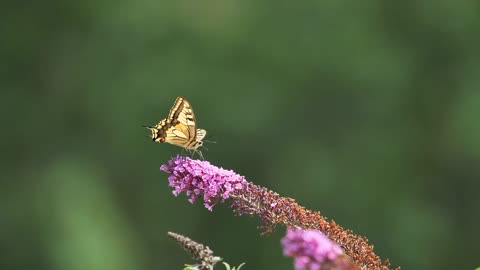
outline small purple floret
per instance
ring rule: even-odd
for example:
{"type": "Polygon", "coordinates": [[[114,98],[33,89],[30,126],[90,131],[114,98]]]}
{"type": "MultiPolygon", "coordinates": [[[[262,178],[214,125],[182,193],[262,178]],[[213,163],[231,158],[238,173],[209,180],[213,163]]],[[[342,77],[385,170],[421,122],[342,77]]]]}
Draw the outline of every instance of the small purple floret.
{"type": "Polygon", "coordinates": [[[242,190],[247,183],[244,177],[239,175],[232,171],[221,168],[211,165],[208,161],[194,160],[187,157],[177,156],[169,161],[167,165],[162,165],[159,169],[171,175],[168,178],[170,186],[174,188],[173,193],[176,196],[183,192],[190,197],[189,200],[192,204],[203,194],[204,203],[205,207],[211,211],[216,203],[221,202],[229,198],[231,194],[237,190],[242,190]]]}
{"type": "Polygon", "coordinates": [[[284,256],[295,257],[295,270],[302,270],[306,269],[317,270],[321,270],[323,264],[333,260],[343,253],[343,252],[340,246],[332,241],[322,233],[320,231],[310,230],[296,230],[288,229],[287,234],[282,240],[282,243],[284,251],[284,256]]]}

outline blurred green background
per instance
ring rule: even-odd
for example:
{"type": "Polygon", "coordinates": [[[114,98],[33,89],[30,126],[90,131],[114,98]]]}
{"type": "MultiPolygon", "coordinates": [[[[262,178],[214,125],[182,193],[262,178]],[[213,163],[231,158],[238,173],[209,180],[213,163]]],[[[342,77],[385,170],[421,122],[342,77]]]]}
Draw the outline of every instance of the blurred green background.
{"type": "Polygon", "coordinates": [[[255,1],[251,0],[157,1],[21,1],[2,5],[1,14],[0,71],[2,136],[1,145],[0,228],[0,269],[116,270],[179,269],[191,260],[165,233],[174,230],[206,244],[232,265],[247,262],[245,269],[293,269],[291,260],[283,257],[279,240],[285,232],[281,227],[274,236],[260,237],[256,218],[234,217],[226,203],[209,212],[199,203],[191,205],[184,196],[174,197],[159,166],[182,151],[176,146],[152,143],[142,125],[154,124],[166,116],[177,95],[186,97],[193,104],[200,127],[205,128],[217,143],[207,145],[206,160],[245,175],[247,179],[288,196],[370,239],[379,255],[406,269],[473,269],[479,265],[480,183],[480,4],[476,1],[255,1]]]}

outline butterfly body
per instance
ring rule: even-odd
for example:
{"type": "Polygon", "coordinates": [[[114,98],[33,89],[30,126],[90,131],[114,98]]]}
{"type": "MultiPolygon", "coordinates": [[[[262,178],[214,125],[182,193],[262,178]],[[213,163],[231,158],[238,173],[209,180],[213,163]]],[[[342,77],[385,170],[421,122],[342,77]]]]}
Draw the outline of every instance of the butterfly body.
{"type": "Polygon", "coordinates": [[[205,130],[197,128],[195,116],[192,108],[188,101],[182,97],[178,97],[175,102],[167,118],[162,120],[156,126],[146,126],[146,128],[150,129],[152,133],[151,137],[154,142],[163,143],[170,143],[170,144],[182,147],[189,151],[198,152],[201,157],[202,155],[198,148],[203,145],[203,141],[202,141],[206,134],[205,130]]]}

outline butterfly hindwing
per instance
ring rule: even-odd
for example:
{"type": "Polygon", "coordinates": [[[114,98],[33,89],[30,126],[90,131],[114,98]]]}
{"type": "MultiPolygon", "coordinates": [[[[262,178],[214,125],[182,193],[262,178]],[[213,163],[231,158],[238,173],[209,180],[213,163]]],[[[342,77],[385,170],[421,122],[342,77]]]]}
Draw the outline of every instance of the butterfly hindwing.
{"type": "Polygon", "coordinates": [[[186,148],[188,145],[189,140],[188,139],[185,132],[178,128],[177,129],[178,124],[177,126],[171,126],[166,132],[165,142],[182,147],[186,148]]]}

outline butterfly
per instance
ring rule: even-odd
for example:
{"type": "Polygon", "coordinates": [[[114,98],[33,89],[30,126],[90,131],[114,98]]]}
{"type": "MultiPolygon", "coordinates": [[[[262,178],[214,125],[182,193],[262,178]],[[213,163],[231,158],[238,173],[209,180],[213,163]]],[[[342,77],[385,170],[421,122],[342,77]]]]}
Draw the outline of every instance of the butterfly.
{"type": "Polygon", "coordinates": [[[201,152],[198,148],[203,145],[203,140],[206,135],[206,130],[197,128],[195,116],[192,108],[189,102],[185,98],[177,97],[176,101],[171,109],[167,118],[162,120],[156,126],[143,126],[152,132],[151,138],[154,142],[163,143],[170,143],[170,144],[182,147],[188,151],[199,154],[203,160],[203,156],[201,152]]]}

